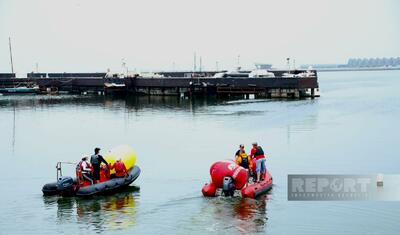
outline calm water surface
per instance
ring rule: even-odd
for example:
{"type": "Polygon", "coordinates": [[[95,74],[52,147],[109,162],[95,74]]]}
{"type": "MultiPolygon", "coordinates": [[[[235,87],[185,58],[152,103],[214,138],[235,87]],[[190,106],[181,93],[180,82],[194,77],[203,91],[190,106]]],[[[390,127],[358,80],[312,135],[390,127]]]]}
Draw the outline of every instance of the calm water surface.
{"type": "MultiPolygon", "coordinates": [[[[102,232],[113,234],[203,234],[207,233],[228,234],[254,233],[269,234],[400,234],[400,202],[287,202],[287,174],[400,174],[399,142],[400,132],[400,71],[381,72],[336,72],[319,74],[322,97],[312,100],[279,101],[275,100],[195,101],[156,97],[124,100],[85,96],[0,96],[0,150],[2,166],[0,205],[0,234],[52,234],[57,233],[74,234],[86,234],[102,232]],[[55,180],[55,162],[60,161],[77,161],[84,153],[90,153],[95,146],[101,146],[104,151],[120,144],[128,144],[134,147],[138,155],[138,164],[143,170],[139,178],[127,191],[111,196],[101,196],[90,199],[43,197],[41,191],[42,184],[55,180]],[[270,194],[258,200],[243,200],[239,198],[202,198],[200,190],[204,183],[209,181],[209,167],[214,161],[231,158],[240,143],[244,143],[248,151],[251,141],[258,141],[268,154],[267,166],[274,178],[274,187],[270,194]]],[[[74,175],[73,167],[64,169],[74,175]]]]}

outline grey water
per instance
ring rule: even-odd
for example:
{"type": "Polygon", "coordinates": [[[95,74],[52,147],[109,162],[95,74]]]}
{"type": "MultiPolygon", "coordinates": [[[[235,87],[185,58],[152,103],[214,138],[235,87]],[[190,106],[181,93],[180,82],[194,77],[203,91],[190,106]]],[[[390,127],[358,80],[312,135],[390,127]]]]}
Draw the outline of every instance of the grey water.
{"type": "MultiPolygon", "coordinates": [[[[208,233],[227,234],[257,233],[264,234],[400,234],[400,202],[356,201],[335,202],[317,201],[301,202],[287,201],[287,174],[400,174],[399,146],[400,128],[400,71],[363,72],[331,72],[319,73],[321,98],[294,100],[191,100],[172,97],[145,97],[122,99],[115,99],[98,96],[74,96],[70,95],[48,96],[0,96],[0,154],[1,158],[0,197],[0,234],[53,234],[57,233],[74,234],[104,233],[109,234],[204,234],[208,233]],[[57,161],[77,162],[83,154],[90,154],[95,146],[100,146],[103,152],[119,144],[130,144],[138,154],[137,164],[142,170],[140,177],[125,191],[114,195],[100,196],[89,199],[53,197],[43,197],[41,190],[43,184],[54,181],[56,177],[55,165],[57,161]],[[248,151],[252,141],[258,141],[267,154],[267,166],[274,179],[274,186],[269,194],[259,199],[223,198],[202,198],[201,187],[210,180],[209,168],[213,162],[223,159],[231,159],[239,144],[243,143],[248,151]]],[[[64,174],[74,174],[73,165],[64,169],[64,174]]]]}

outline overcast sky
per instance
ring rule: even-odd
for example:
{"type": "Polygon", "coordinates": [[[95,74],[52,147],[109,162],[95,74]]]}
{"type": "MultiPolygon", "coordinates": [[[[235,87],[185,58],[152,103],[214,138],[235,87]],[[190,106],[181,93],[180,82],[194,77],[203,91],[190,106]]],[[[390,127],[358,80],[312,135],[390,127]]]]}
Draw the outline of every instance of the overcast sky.
{"type": "Polygon", "coordinates": [[[8,36],[12,41],[15,70],[21,74],[35,70],[35,64],[38,63],[40,72],[86,72],[105,71],[109,68],[114,71],[120,71],[123,57],[130,70],[171,70],[175,63],[175,70],[193,69],[193,52],[202,57],[203,69],[215,69],[217,60],[220,68],[230,69],[237,65],[237,58],[240,54],[240,64],[246,68],[251,68],[254,62],[272,63],[277,67],[284,66],[286,56],[295,59],[297,64],[314,63],[345,63],[349,57],[400,57],[400,1],[392,0],[333,0],[329,1],[319,0],[310,1],[266,0],[142,0],[0,0],[0,72],[10,72],[8,44],[8,36]]]}

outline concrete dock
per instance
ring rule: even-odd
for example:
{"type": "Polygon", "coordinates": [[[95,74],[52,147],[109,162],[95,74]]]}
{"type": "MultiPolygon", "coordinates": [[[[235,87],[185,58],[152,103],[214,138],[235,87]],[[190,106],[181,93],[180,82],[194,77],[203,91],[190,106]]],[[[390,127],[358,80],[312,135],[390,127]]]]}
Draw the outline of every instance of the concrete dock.
{"type": "Polygon", "coordinates": [[[51,91],[56,92],[65,91],[63,92],[78,93],[89,92],[101,94],[107,93],[118,94],[149,95],[165,95],[186,96],[190,97],[195,96],[215,96],[219,97],[240,96],[247,97],[251,95],[255,97],[278,98],[289,98],[312,97],[318,96],[319,92],[318,78],[315,71],[315,76],[309,77],[285,77],[263,78],[236,77],[232,78],[228,77],[224,78],[204,77],[153,77],[145,78],[140,76],[121,78],[90,77],[58,76],[46,76],[23,78],[0,78],[0,87],[7,87],[20,86],[21,84],[31,86],[35,85],[39,86],[41,92],[45,93],[51,91]],[[118,84],[119,86],[113,89],[112,86],[105,86],[106,82],[108,84],[118,84]]]}

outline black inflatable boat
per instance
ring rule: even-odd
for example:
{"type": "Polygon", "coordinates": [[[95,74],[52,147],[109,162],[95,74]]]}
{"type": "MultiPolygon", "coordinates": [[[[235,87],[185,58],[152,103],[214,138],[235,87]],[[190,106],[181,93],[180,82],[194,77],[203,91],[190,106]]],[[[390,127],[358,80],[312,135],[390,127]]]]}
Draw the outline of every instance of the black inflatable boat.
{"type": "Polygon", "coordinates": [[[45,184],[42,189],[43,194],[46,196],[56,195],[67,196],[90,196],[100,194],[104,194],[116,191],[125,187],[129,185],[136,180],[139,176],[141,171],[138,166],[134,166],[126,177],[120,178],[113,178],[103,182],[83,187],[79,187],[77,183],[76,179],[68,176],[60,176],[56,182],[45,184]]]}

